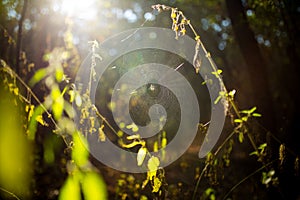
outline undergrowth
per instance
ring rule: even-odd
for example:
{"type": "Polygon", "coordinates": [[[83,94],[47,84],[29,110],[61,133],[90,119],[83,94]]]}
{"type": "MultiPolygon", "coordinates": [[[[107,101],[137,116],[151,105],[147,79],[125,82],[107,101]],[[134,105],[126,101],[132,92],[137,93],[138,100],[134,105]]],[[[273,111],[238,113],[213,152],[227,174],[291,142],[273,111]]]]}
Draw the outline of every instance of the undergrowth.
{"type": "MultiPolygon", "coordinates": [[[[126,137],[122,131],[115,129],[90,100],[90,86],[84,91],[74,85],[64,71],[69,64],[79,64],[78,54],[72,42],[71,26],[65,33],[65,45],[54,49],[50,52],[44,55],[44,59],[49,63],[48,67],[39,69],[32,63],[27,62],[25,52],[22,52],[23,57],[17,62],[22,64],[25,74],[34,71],[33,75],[29,81],[25,82],[7,63],[4,59],[0,59],[1,65],[1,84],[6,91],[14,95],[13,102],[16,106],[20,104],[26,113],[22,122],[28,140],[35,141],[38,134],[43,134],[38,131],[42,126],[52,130],[53,134],[59,135],[64,141],[69,159],[65,164],[68,176],[59,191],[59,199],[80,199],[82,195],[86,199],[108,199],[105,183],[97,168],[92,165],[89,159],[88,143],[82,135],[91,134],[97,134],[100,142],[107,140],[104,128],[108,129],[119,137],[118,142],[120,147],[127,149],[138,147],[137,156],[137,165],[141,166],[147,157],[148,172],[144,177],[143,181],[138,180],[132,175],[121,174],[116,184],[115,193],[115,199],[179,199],[184,197],[169,186],[166,176],[167,171],[160,167],[160,158],[151,155],[145,141],[140,136],[134,124],[124,124],[128,129],[132,129],[137,134],[126,137]],[[36,85],[43,86],[47,95],[41,98],[36,95],[33,89],[36,85]],[[73,106],[80,110],[79,116],[81,127],[89,127],[89,129],[80,129],[74,122],[75,112],[73,106]],[[97,130],[95,125],[97,121],[101,124],[97,130]],[[90,113],[95,113],[97,118],[93,117],[90,113]],[[143,193],[147,189],[151,194],[143,193]]],[[[157,12],[170,12],[172,23],[171,27],[175,34],[176,39],[186,34],[189,28],[192,32],[196,43],[193,64],[196,75],[201,69],[202,59],[208,59],[213,72],[222,87],[218,98],[214,100],[214,104],[221,103],[226,107],[227,115],[230,119],[232,129],[215,151],[209,153],[206,157],[204,165],[198,166],[195,170],[195,183],[191,193],[184,196],[193,199],[226,199],[231,196],[235,189],[256,174],[261,174],[261,183],[267,188],[272,186],[277,187],[279,183],[278,175],[278,169],[282,167],[287,154],[291,154],[295,161],[295,173],[299,173],[299,156],[276,138],[273,134],[266,130],[258,133],[253,131],[261,115],[256,107],[245,110],[240,110],[234,101],[235,90],[228,91],[222,79],[222,71],[217,69],[210,54],[205,48],[200,36],[195,30],[191,22],[181,11],[176,8],[158,4],[151,7],[157,12]],[[221,175],[231,164],[231,154],[235,146],[234,137],[242,144],[247,140],[253,149],[249,156],[254,156],[259,164],[259,168],[237,182],[232,187],[224,196],[218,196],[215,187],[216,183],[227,180],[221,175]],[[255,140],[257,134],[264,134],[269,136],[280,144],[276,158],[271,160],[268,152],[271,150],[267,141],[255,140]],[[198,54],[201,48],[205,53],[205,57],[201,58],[198,54]],[[201,185],[205,178],[209,186],[201,185]]],[[[91,44],[92,55],[89,85],[93,80],[95,75],[96,59],[101,60],[101,55],[96,54],[98,43],[94,40],[91,44]]],[[[168,143],[165,132],[153,145],[154,152],[164,148],[168,143]]],[[[199,124],[199,131],[205,131],[210,124],[199,124]]],[[[5,188],[0,189],[15,198],[21,199],[5,188]]],[[[8,36],[9,44],[14,44],[12,37],[8,36]]],[[[181,187],[178,182],[177,189],[181,187]]],[[[50,163],[55,161],[49,159],[50,163]]]]}

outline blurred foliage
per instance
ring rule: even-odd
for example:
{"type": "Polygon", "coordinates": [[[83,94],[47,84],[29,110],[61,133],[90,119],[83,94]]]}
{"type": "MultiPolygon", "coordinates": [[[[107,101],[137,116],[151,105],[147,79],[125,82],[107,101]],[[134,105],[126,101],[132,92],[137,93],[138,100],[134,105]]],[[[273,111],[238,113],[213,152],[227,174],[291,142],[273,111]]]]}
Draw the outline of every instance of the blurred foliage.
{"type": "MultiPolygon", "coordinates": [[[[226,7],[226,1],[193,0],[164,0],[160,1],[110,0],[97,1],[86,13],[79,9],[72,14],[60,10],[63,0],[31,0],[23,22],[23,37],[20,55],[20,69],[15,69],[16,46],[18,26],[24,1],[20,0],[2,0],[0,4],[0,56],[1,62],[0,87],[0,179],[1,197],[29,198],[56,199],[99,199],[111,198],[120,199],[160,199],[164,198],[181,199],[195,197],[202,199],[216,199],[229,195],[234,199],[248,199],[270,197],[293,199],[299,197],[299,129],[299,69],[299,2],[283,0],[241,0],[249,28],[253,31],[259,50],[264,59],[270,86],[258,86],[252,82],[233,30],[233,25],[226,7]],[[180,8],[190,20],[222,72],[227,88],[235,88],[236,94],[225,93],[219,95],[235,99],[242,108],[238,116],[230,116],[231,120],[225,128],[233,131],[225,140],[222,150],[217,149],[218,155],[210,153],[205,160],[189,160],[191,156],[184,157],[167,169],[159,169],[159,161],[154,158],[146,159],[149,146],[136,138],[128,145],[139,146],[137,164],[147,161],[148,167],[151,171],[145,176],[120,174],[111,170],[103,176],[107,183],[109,194],[106,193],[106,187],[102,177],[89,160],[88,147],[78,137],[76,129],[72,120],[74,116],[71,104],[75,101],[75,105],[88,111],[93,108],[71,85],[80,63],[90,48],[88,41],[103,41],[111,35],[130,28],[145,26],[172,27],[170,13],[155,13],[150,6],[157,3],[164,4],[180,8]],[[256,91],[266,87],[271,90],[272,107],[275,112],[275,121],[271,121],[274,138],[265,133],[265,128],[257,124],[258,118],[268,118],[268,113],[257,114],[252,100],[256,91]],[[249,134],[253,134],[256,149],[250,149],[252,141],[246,140],[249,134]],[[256,171],[257,159],[263,167],[256,171]],[[21,72],[17,75],[11,72],[11,68],[21,72]]],[[[125,60],[121,58],[114,63],[121,66],[118,74],[108,73],[105,80],[101,80],[101,87],[109,89],[116,78],[126,71],[125,66],[134,66],[152,59],[163,60],[170,55],[146,51],[126,56],[125,60]]],[[[161,140],[153,142],[153,149],[163,148],[170,139],[162,134],[161,140]]],[[[99,135],[100,140],[105,140],[104,132],[108,128],[102,125],[99,135]]],[[[100,101],[100,108],[108,113],[108,105],[100,101]]],[[[200,85],[199,80],[193,78],[192,71],[187,73],[194,83],[200,85]]],[[[167,59],[171,66],[181,60],[167,59]]],[[[184,29],[187,35],[194,36],[190,29],[184,29]]],[[[83,123],[92,123],[90,118],[86,117],[83,123]]],[[[205,106],[209,115],[209,105],[205,106]]],[[[101,171],[106,168],[100,165],[101,171]]],[[[257,107],[258,112],[262,109],[257,107]]]]}

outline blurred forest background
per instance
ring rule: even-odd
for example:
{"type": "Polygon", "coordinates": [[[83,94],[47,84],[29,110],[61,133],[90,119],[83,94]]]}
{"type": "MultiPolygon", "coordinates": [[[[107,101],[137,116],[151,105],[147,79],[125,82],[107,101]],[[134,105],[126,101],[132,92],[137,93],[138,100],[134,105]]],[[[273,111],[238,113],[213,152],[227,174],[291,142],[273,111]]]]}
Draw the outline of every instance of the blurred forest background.
{"type": "MultiPolygon", "coordinates": [[[[300,81],[299,77],[300,49],[300,2],[296,0],[179,0],[160,1],[144,0],[139,1],[129,0],[88,0],[84,1],[60,0],[0,0],[0,56],[27,84],[37,70],[49,65],[44,56],[56,47],[65,45],[66,33],[70,34],[70,40],[74,46],[70,60],[65,68],[65,72],[72,82],[81,63],[90,50],[88,41],[96,40],[100,43],[110,36],[131,28],[145,26],[171,28],[172,21],[168,12],[157,13],[152,10],[151,5],[164,4],[181,9],[190,20],[218,67],[223,70],[223,80],[229,90],[236,89],[235,100],[240,109],[249,109],[255,106],[262,117],[255,120],[250,128],[254,132],[258,141],[266,141],[268,148],[268,159],[272,160],[280,156],[280,152],[284,154],[284,162],[276,161],[266,168],[275,170],[276,181],[272,184],[262,182],[262,172],[256,173],[243,182],[242,180],[261,166],[255,157],[249,155],[252,151],[249,142],[239,143],[237,138],[234,139],[234,148],[230,158],[231,162],[230,167],[221,168],[217,179],[213,181],[208,178],[195,187],[205,161],[197,158],[198,149],[194,150],[192,146],[185,155],[165,170],[168,193],[165,199],[191,199],[195,189],[197,199],[222,199],[233,186],[242,181],[228,196],[232,199],[300,199],[299,163],[300,147],[300,81]]],[[[26,145],[26,139],[17,137],[7,145],[0,141],[1,158],[0,165],[7,161],[7,155],[19,155],[15,163],[23,164],[30,160],[31,165],[26,170],[33,176],[20,175],[29,186],[24,198],[41,199],[56,199],[67,175],[66,163],[69,158],[68,152],[61,138],[52,133],[52,128],[39,126],[30,154],[18,151],[19,146],[26,145]],[[47,160],[45,152],[50,148],[54,155],[54,159],[47,160]]],[[[106,184],[110,199],[142,199],[141,195],[150,199],[161,198],[157,196],[151,196],[151,189],[134,189],[134,184],[143,182],[143,175],[120,173],[98,163],[94,163],[106,184]],[[124,180],[128,186],[120,185],[120,180],[124,180]],[[137,196],[135,190],[140,191],[137,196]]],[[[1,88],[0,113],[0,140],[4,141],[5,134],[10,134],[11,128],[17,127],[19,119],[13,118],[13,124],[6,118],[7,112],[18,113],[14,116],[24,115],[18,110],[10,109],[10,96],[1,88]]],[[[38,84],[32,88],[41,102],[48,91],[44,84],[38,84]]],[[[0,187],[6,188],[4,176],[5,169],[1,166],[0,187]]],[[[220,143],[224,140],[230,125],[226,125],[220,143]]],[[[1,190],[1,196],[6,199],[15,199],[1,190]]],[[[187,34],[193,37],[192,32],[188,30],[187,34]]],[[[13,187],[9,191],[17,194],[13,187]]],[[[16,182],[23,180],[16,178],[16,182]]]]}

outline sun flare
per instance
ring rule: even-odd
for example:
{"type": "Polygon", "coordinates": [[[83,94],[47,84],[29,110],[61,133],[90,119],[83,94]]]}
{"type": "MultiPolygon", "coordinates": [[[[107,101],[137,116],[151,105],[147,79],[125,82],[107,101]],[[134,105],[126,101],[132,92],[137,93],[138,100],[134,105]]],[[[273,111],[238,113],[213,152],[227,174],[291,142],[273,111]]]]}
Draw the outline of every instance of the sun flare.
{"type": "Polygon", "coordinates": [[[61,4],[61,10],[62,12],[74,17],[74,16],[85,19],[89,19],[96,15],[96,9],[95,3],[96,5],[96,0],[63,0],[61,4]]]}

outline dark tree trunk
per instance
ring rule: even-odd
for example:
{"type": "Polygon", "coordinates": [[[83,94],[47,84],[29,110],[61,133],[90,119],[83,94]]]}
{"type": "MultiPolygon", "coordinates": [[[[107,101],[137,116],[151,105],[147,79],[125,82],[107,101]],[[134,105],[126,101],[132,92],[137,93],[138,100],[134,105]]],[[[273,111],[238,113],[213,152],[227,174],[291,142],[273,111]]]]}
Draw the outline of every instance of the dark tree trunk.
{"type": "Polygon", "coordinates": [[[269,85],[267,70],[267,65],[261,53],[253,31],[251,29],[247,20],[241,0],[226,0],[227,11],[231,21],[236,40],[239,46],[247,67],[247,71],[241,71],[241,73],[248,73],[248,75],[252,84],[252,91],[242,91],[249,97],[247,104],[251,103],[253,106],[257,106],[259,112],[263,114],[262,121],[264,126],[270,130],[274,130],[276,125],[274,112],[272,104],[272,98],[269,85]]]}

